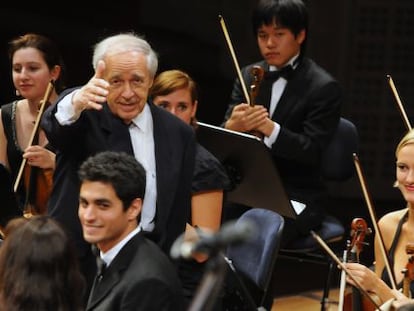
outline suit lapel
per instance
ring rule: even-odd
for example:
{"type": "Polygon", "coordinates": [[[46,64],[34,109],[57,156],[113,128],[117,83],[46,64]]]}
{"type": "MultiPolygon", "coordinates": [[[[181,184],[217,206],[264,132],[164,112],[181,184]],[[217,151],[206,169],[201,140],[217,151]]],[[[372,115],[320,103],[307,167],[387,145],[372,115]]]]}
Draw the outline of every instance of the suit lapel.
{"type": "Polygon", "coordinates": [[[168,124],[168,120],[164,119],[161,113],[167,113],[154,105],[150,104],[151,111],[153,119],[154,138],[156,163],[157,185],[157,211],[156,215],[157,219],[156,224],[163,224],[168,217],[169,212],[173,197],[172,193],[177,185],[174,185],[175,178],[178,165],[175,162],[177,159],[175,155],[173,143],[175,141],[169,137],[168,124]]]}
{"type": "Polygon", "coordinates": [[[116,271],[110,271],[109,267],[104,276],[100,281],[95,278],[95,279],[88,302],[87,310],[90,310],[106,297],[114,286],[119,282],[121,278],[121,274],[119,270],[115,268],[110,270],[114,270],[116,271]]]}
{"type": "Polygon", "coordinates": [[[124,123],[121,119],[115,116],[110,110],[106,103],[103,107],[105,113],[103,113],[100,121],[100,125],[103,131],[106,135],[106,140],[109,146],[111,146],[111,150],[116,151],[122,151],[133,155],[133,150],[128,125],[124,123]]]}
{"type": "Polygon", "coordinates": [[[290,107],[290,103],[295,102],[294,98],[299,94],[295,91],[295,88],[296,90],[294,78],[292,80],[288,82],[281,96],[274,112],[272,116],[271,115],[271,119],[279,123],[281,123],[289,113],[291,111],[292,107],[290,107]]]}
{"type": "Polygon", "coordinates": [[[296,103],[299,96],[301,96],[301,86],[305,83],[303,79],[304,71],[304,60],[301,60],[298,66],[292,74],[283,92],[281,97],[271,118],[273,120],[279,123],[283,122],[290,113],[292,109],[292,103],[296,103]]]}
{"type": "Polygon", "coordinates": [[[110,294],[111,290],[120,282],[125,271],[129,266],[138,250],[139,246],[143,241],[143,233],[138,233],[128,241],[125,245],[115,257],[111,264],[107,268],[102,279],[99,281],[95,279],[89,298],[87,306],[87,311],[93,308],[110,294]]]}

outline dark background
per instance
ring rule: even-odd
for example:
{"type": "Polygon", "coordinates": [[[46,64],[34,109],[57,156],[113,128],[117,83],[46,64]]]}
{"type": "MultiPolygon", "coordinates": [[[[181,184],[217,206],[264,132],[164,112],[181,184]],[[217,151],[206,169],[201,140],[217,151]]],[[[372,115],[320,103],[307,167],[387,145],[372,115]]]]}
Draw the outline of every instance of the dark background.
{"type": "MultiPolygon", "coordinates": [[[[162,1],[146,0],[128,1],[90,1],[84,2],[90,9],[78,6],[49,7],[18,2],[0,5],[0,105],[14,100],[14,89],[11,81],[10,66],[7,54],[7,43],[16,36],[29,32],[38,32],[51,37],[59,46],[66,64],[66,86],[73,86],[85,83],[92,75],[91,57],[93,45],[105,36],[122,31],[133,31],[144,35],[160,56],[160,70],[175,68],[186,70],[198,83],[200,90],[198,120],[217,125],[222,121],[236,72],[219,23],[218,14],[223,15],[241,67],[260,58],[250,27],[250,15],[255,0],[166,0],[162,1]]],[[[308,36],[308,54],[337,78],[343,87],[345,98],[342,115],[355,123],[360,133],[360,146],[359,157],[377,217],[381,216],[388,211],[404,207],[399,192],[392,188],[394,178],[395,146],[406,130],[395,100],[386,78],[387,73],[392,76],[408,116],[413,115],[414,28],[414,0],[349,0],[343,1],[321,0],[308,0],[311,20],[308,36]]],[[[332,199],[331,213],[338,216],[348,228],[353,217],[364,217],[369,222],[369,215],[357,177],[345,183],[331,185],[332,199]]],[[[366,249],[367,263],[372,259],[372,247],[366,249]]]]}

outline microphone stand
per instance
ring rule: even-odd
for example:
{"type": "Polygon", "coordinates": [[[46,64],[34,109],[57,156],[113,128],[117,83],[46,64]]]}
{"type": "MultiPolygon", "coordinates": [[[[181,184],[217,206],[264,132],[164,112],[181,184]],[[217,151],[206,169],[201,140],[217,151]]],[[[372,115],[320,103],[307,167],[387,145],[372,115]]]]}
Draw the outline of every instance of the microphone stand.
{"type": "Polygon", "coordinates": [[[178,238],[172,245],[170,253],[172,258],[189,258],[196,253],[204,253],[209,255],[209,259],[207,260],[203,276],[189,307],[188,311],[209,311],[213,309],[217,301],[217,298],[223,287],[224,280],[227,272],[228,262],[223,252],[229,245],[234,244],[242,243],[252,238],[255,233],[255,228],[253,223],[249,222],[238,223],[230,222],[221,227],[220,231],[213,235],[207,235],[203,237],[201,232],[200,240],[192,243],[188,245],[184,243],[184,235],[178,238]]]}
{"type": "Polygon", "coordinates": [[[226,266],[227,268],[225,257],[221,252],[216,252],[213,254],[211,254],[206,266],[206,270],[194,297],[189,307],[188,311],[208,311],[212,310],[215,303],[216,303],[217,297],[219,293],[222,288],[223,281],[227,271],[226,266]]]}

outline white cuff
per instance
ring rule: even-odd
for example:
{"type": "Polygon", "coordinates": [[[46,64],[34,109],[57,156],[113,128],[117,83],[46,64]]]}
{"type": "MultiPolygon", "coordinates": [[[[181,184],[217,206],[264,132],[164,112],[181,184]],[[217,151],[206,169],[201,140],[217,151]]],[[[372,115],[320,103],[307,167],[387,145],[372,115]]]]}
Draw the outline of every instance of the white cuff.
{"type": "Polygon", "coordinates": [[[81,113],[77,114],[76,113],[74,107],[73,109],[72,100],[73,96],[78,92],[78,90],[74,90],[74,91],[68,94],[59,101],[57,105],[57,110],[55,114],[55,118],[56,118],[60,125],[68,125],[72,124],[77,120],[79,119],[81,113]]]}
{"type": "Polygon", "coordinates": [[[265,145],[269,148],[271,148],[272,145],[276,140],[280,132],[280,126],[278,123],[274,122],[274,127],[272,132],[270,136],[268,137],[264,137],[263,141],[265,145]]]}

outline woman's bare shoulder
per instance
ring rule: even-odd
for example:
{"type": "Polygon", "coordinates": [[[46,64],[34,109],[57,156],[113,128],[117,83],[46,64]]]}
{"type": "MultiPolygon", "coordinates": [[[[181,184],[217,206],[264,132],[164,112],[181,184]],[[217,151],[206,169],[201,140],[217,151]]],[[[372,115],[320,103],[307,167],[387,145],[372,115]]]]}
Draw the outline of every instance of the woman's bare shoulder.
{"type": "Polygon", "coordinates": [[[383,234],[387,234],[388,233],[393,234],[395,231],[398,224],[402,218],[406,214],[407,210],[405,207],[404,209],[402,209],[390,212],[381,217],[379,221],[378,222],[379,227],[383,234]]]}

